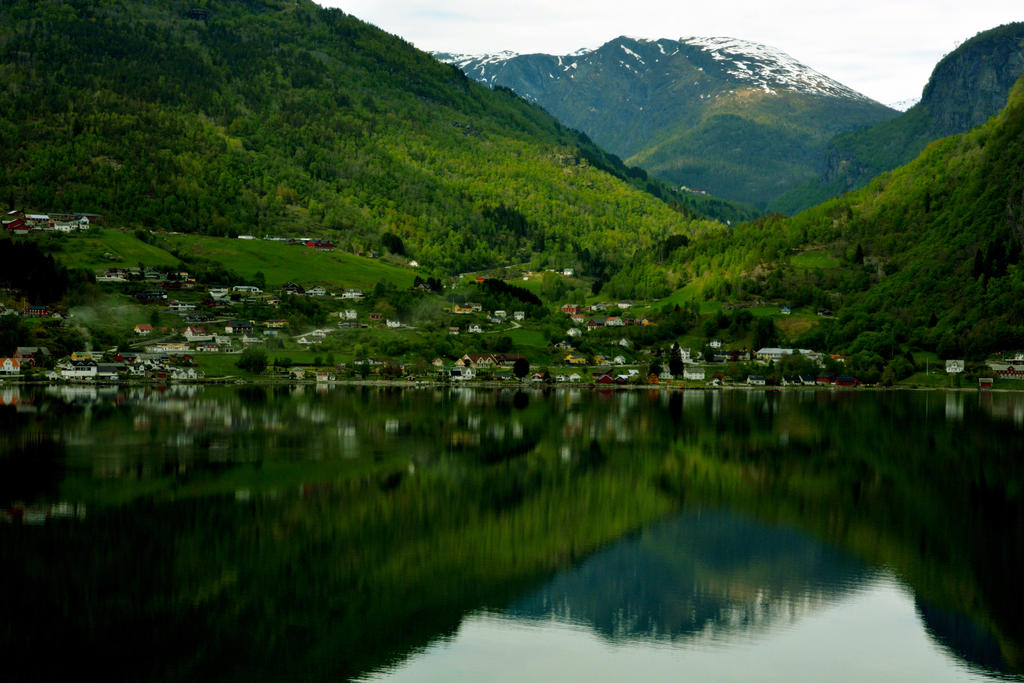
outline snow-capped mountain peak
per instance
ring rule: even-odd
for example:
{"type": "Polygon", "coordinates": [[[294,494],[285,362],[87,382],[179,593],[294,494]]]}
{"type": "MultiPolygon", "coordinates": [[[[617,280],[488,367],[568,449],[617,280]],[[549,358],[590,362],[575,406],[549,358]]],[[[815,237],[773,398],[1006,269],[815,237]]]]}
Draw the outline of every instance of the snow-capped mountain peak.
{"type": "Polygon", "coordinates": [[[668,76],[666,68],[688,62],[704,73],[716,72],[720,80],[758,89],[773,96],[785,91],[836,98],[869,101],[867,97],[801,63],[781,50],[761,44],[728,37],[696,37],[650,40],[622,36],[596,49],[586,48],[561,56],[540,54],[522,55],[511,52],[476,55],[434,53],[438,59],[458,66],[471,76],[490,85],[498,84],[501,71],[525,60],[531,60],[531,67],[542,73],[545,80],[556,81],[566,78],[572,79],[587,65],[602,62],[607,66],[609,62],[624,73],[637,77],[649,75],[661,78],[668,76]]]}

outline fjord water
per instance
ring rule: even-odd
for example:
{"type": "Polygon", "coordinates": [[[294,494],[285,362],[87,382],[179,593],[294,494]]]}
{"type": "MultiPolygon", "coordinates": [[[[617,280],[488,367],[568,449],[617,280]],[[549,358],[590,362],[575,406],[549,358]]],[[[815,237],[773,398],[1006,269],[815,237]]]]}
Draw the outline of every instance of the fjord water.
{"type": "Polygon", "coordinates": [[[991,392],[647,391],[289,386],[105,388],[0,386],[0,539],[5,579],[0,591],[5,678],[32,681],[99,671],[108,680],[852,680],[1018,680],[1024,670],[1024,600],[1020,582],[1024,545],[1024,395],[991,392]]]}

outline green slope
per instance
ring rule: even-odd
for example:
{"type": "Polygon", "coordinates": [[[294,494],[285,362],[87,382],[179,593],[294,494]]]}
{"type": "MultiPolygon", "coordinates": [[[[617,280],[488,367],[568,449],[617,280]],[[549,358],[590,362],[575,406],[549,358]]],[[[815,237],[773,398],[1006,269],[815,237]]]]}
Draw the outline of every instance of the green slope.
{"type": "Polygon", "coordinates": [[[678,279],[684,272],[690,287],[708,297],[735,299],[764,297],[798,306],[828,307],[838,312],[789,342],[821,349],[839,349],[890,360],[908,348],[935,349],[942,358],[978,358],[992,351],[1024,347],[1024,273],[1020,262],[1024,228],[1024,78],[1012,90],[1007,107],[987,124],[966,134],[936,141],[914,162],[877,178],[868,187],[825,203],[789,219],[777,215],[702,239],[677,250],[660,269],[678,279]]]}
{"type": "Polygon", "coordinates": [[[311,2],[209,0],[196,3],[206,18],[189,18],[193,4],[174,0],[71,2],[21,0],[0,5],[0,142],[9,153],[0,174],[0,202],[27,210],[101,212],[112,224],[211,234],[301,234],[332,238],[346,250],[380,249],[382,234],[398,235],[403,249],[430,268],[455,271],[529,259],[537,251],[568,261],[583,247],[620,259],[666,235],[689,230],[695,214],[680,206],[671,207],[651,192],[671,199],[665,187],[644,177],[508,91],[486,89],[400,40],[339,11],[323,9],[311,2]]]}

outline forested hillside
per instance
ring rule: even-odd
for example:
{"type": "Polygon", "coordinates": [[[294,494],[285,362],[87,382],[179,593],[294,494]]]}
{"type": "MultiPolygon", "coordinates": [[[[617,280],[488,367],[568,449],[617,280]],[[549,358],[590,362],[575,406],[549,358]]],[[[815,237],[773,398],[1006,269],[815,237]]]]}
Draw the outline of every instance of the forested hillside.
{"type": "Polygon", "coordinates": [[[647,269],[661,268],[666,277],[681,278],[705,297],[739,301],[763,297],[793,306],[814,306],[836,312],[789,342],[810,348],[842,349],[890,360],[906,349],[935,349],[943,358],[978,358],[991,351],[1024,347],[1024,277],[1021,260],[1024,237],[1024,78],[1014,86],[1007,107],[987,124],[966,134],[936,141],[914,162],[877,178],[868,187],[822,204],[791,219],[775,214],[726,234],[701,239],[678,249],[662,263],[647,265],[647,269]]]}
{"type": "Polygon", "coordinates": [[[6,153],[0,173],[0,199],[7,207],[44,212],[96,212],[115,225],[223,235],[239,233],[323,236],[352,251],[383,248],[415,258],[429,268],[450,272],[526,260],[539,253],[558,263],[622,262],[634,249],[648,247],[670,235],[703,227],[664,185],[650,180],[509,91],[488,89],[396,38],[339,11],[324,9],[307,0],[85,1],[21,0],[0,5],[0,141],[6,153]]]}
{"type": "Polygon", "coordinates": [[[965,42],[937,64],[923,92],[920,102],[898,117],[871,127],[840,135],[830,143],[819,178],[779,198],[769,208],[787,212],[799,211],[851,189],[862,187],[879,174],[911,161],[933,140],[960,133],[982,124],[1003,108],[1011,87],[1024,72],[1024,23],[1016,22],[982,32],[965,42]]]}

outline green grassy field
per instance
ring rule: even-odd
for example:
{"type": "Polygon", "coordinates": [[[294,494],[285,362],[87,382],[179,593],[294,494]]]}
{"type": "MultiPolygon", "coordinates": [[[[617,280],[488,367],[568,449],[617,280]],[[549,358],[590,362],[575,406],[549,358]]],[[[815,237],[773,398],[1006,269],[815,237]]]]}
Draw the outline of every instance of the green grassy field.
{"type": "Polygon", "coordinates": [[[68,267],[92,270],[121,267],[137,267],[140,263],[146,266],[173,266],[178,264],[179,260],[165,250],[137,239],[133,233],[116,230],[102,229],[93,229],[86,235],[69,237],[62,250],[56,255],[62,263],[68,267]]]}
{"type": "Polygon", "coordinates": [[[834,257],[821,251],[806,251],[792,257],[790,260],[791,265],[802,268],[817,268],[826,269],[835,268],[840,265],[839,261],[834,257]]]}
{"type": "Polygon", "coordinates": [[[392,282],[400,288],[411,287],[416,274],[413,270],[396,266],[378,259],[371,259],[341,252],[320,252],[298,245],[260,240],[243,240],[193,235],[163,235],[163,239],[174,248],[188,254],[214,261],[245,277],[251,277],[258,272],[263,272],[268,288],[277,288],[290,281],[297,281],[304,285],[321,284],[331,289],[350,287],[368,289],[381,280],[392,282]]]}

